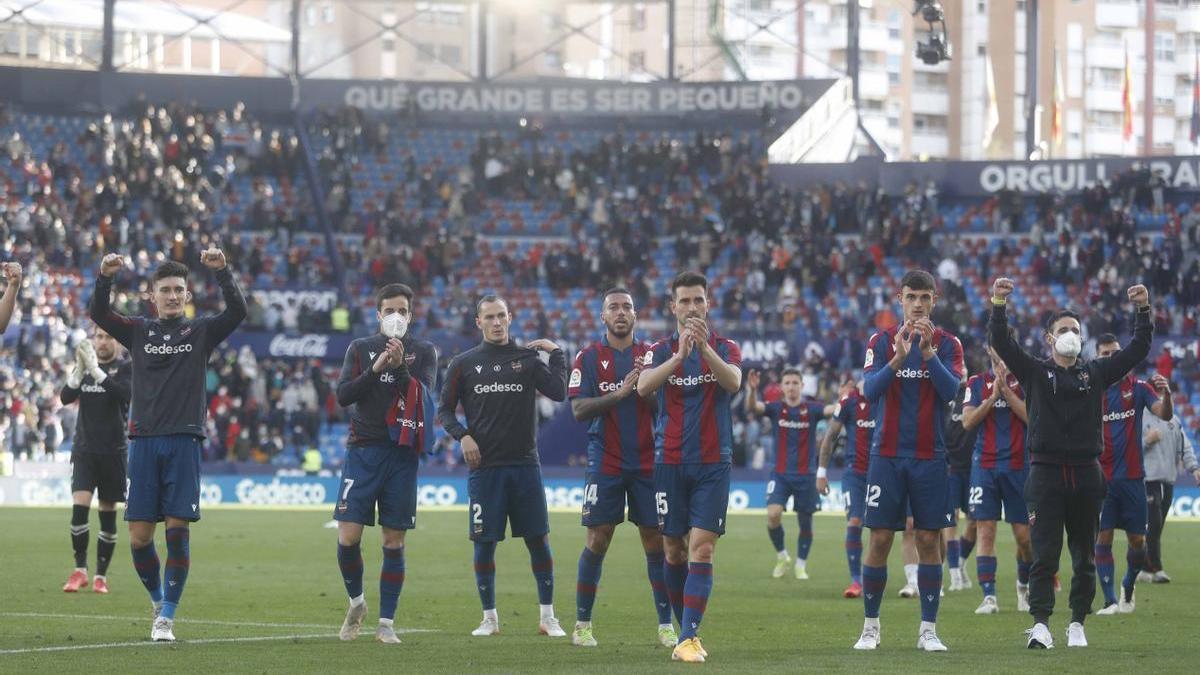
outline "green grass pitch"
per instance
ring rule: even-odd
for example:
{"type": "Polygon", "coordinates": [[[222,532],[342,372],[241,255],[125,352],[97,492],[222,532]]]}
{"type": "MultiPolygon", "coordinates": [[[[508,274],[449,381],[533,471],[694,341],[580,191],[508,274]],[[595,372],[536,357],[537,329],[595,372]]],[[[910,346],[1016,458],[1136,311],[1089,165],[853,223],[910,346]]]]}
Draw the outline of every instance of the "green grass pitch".
{"type": "MultiPolygon", "coordinates": [[[[0,605],[0,672],[128,672],[150,668],[168,672],[582,672],[649,672],[689,666],[670,662],[669,651],[653,644],[656,622],[637,535],[628,524],[620,528],[606,561],[593,620],[599,649],[584,649],[536,635],[537,605],[527,555],[521,541],[507,541],[499,547],[497,587],[502,634],[488,639],[468,636],[480,619],[464,512],[424,511],[408,541],[407,575],[396,623],[407,630],[401,646],[386,646],[373,642],[374,611],[377,607],[378,532],[369,530],[364,540],[367,598],[373,614],[358,642],[345,644],[335,638],[347,605],[335,559],[335,530],[322,528],[328,512],[210,509],[193,531],[191,572],[176,624],[177,645],[149,643],[149,600],[132,571],[124,532],[110,573],[111,595],[63,594],[60,589],[71,567],[67,509],[0,509],[0,568],[4,591],[0,605]]],[[[769,578],[774,559],[765,531],[765,516],[737,514],[717,549],[714,590],[701,632],[711,659],[700,667],[725,672],[796,672],[802,669],[866,672],[1195,672],[1194,606],[1200,598],[1200,524],[1174,521],[1167,527],[1166,557],[1174,584],[1139,587],[1136,614],[1088,620],[1089,649],[1065,649],[1066,592],[1060,593],[1052,628],[1058,647],[1048,653],[1025,650],[1022,636],[1030,617],[1016,612],[1011,537],[1001,536],[998,592],[1002,614],[975,617],[979,588],[947,595],[942,602],[938,631],[951,650],[944,654],[917,653],[918,602],[895,597],[903,577],[898,550],[893,551],[888,594],[882,609],[883,644],[875,654],[851,650],[862,624],[862,602],[839,597],[847,576],[843,550],[843,518],[819,515],[807,582],[769,578]]],[[[575,513],[552,515],[552,544],[556,559],[556,608],[565,628],[573,627],[576,562],[585,536],[575,513]]],[[[785,516],[789,548],[794,550],[795,520],[785,516]]],[[[1123,542],[1116,547],[1120,575],[1124,568],[1123,542]]]]}

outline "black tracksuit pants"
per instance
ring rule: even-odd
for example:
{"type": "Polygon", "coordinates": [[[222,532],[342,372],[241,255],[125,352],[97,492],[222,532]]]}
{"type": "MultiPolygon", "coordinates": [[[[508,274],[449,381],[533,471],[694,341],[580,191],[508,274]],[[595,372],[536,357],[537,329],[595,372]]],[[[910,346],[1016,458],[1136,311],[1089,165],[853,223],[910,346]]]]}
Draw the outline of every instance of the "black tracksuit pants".
{"type": "Polygon", "coordinates": [[[1163,570],[1161,551],[1162,535],[1168,513],[1173,502],[1173,484],[1163,481],[1148,481],[1146,485],[1148,502],[1149,520],[1146,541],[1148,561],[1147,572],[1157,572],[1163,570]]]}
{"type": "Polygon", "coordinates": [[[1096,574],[1094,547],[1098,533],[1100,512],[1107,489],[1101,467],[1097,464],[1077,466],[1033,464],[1024,492],[1029,514],[1033,561],[1031,569],[1029,598],[1030,612],[1036,622],[1047,623],[1055,605],[1054,576],[1058,571],[1065,528],[1073,569],[1069,601],[1072,612],[1072,621],[1082,623],[1091,610],[1096,590],[1096,574]]]}

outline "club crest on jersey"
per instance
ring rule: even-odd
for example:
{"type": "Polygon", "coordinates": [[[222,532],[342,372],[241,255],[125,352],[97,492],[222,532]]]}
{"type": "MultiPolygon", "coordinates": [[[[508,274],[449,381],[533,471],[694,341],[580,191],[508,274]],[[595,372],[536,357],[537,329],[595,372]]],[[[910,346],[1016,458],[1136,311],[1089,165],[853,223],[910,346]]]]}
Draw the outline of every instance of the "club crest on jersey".
{"type": "Polygon", "coordinates": [[[1129,399],[1133,397],[1133,392],[1131,391],[1126,391],[1122,393],[1122,397],[1126,399],[1129,399]]]}
{"type": "Polygon", "coordinates": [[[477,374],[481,373],[482,369],[482,366],[480,365],[476,365],[475,368],[477,374]]]}
{"type": "Polygon", "coordinates": [[[579,387],[581,383],[582,374],[580,369],[576,368],[572,372],[569,383],[569,387],[579,387]]]}
{"type": "Polygon", "coordinates": [[[410,354],[405,355],[405,361],[406,365],[411,365],[415,362],[416,358],[416,354],[410,354]]]}
{"type": "Polygon", "coordinates": [[[518,372],[518,373],[522,371],[523,367],[520,361],[512,361],[511,364],[511,368],[514,372],[518,372]]]}
{"type": "Polygon", "coordinates": [[[180,337],[186,337],[191,332],[191,328],[190,327],[186,327],[180,330],[180,337]]]}

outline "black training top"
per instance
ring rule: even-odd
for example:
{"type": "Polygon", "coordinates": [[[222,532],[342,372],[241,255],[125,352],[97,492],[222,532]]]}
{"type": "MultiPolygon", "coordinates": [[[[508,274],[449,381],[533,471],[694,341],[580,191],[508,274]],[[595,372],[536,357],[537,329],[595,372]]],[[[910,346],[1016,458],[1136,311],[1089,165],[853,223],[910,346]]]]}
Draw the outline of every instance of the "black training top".
{"type": "Polygon", "coordinates": [[[65,384],[60,392],[60,400],[65,406],[79,400],[79,404],[72,454],[83,453],[124,454],[127,448],[126,430],[131,396],[131,362],[125,358],[98,365],[107,376],[100,384],[89,374],[84,376],[79,386],[75,387],[65,384]]]}
{"type": "Polygon", "coordinates": [[[379,373],[372,372],[372,365],[385,348],[389,339],[381,333],[354,340],[347,350],[337,389],[337,403],[343,407],[351,407],[348,446],[364,446],[394,443],[389,434],[386,416],[393,402],[406,391],[412,377],[416,377],[432,395],[437,368],[437,349],[430,343],[407,335],[401,340],[405,349],[404,363],[400,367],[379,373]]]}

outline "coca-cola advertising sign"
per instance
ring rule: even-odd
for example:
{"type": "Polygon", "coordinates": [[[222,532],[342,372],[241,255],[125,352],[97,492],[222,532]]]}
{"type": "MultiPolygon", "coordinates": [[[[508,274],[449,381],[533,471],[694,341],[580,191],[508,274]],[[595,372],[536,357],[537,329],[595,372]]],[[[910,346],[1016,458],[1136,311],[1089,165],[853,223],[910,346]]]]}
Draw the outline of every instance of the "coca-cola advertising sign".
{"type": "Polygon", "coordinates": [[[340,333],[286,333],[243,331],[236,331],[228,340],[229,345],[239,349],[243,346],[249,346],[258,358],[294,359],[313,359],[339,362],[343,359],[348,348],[353,339],[353,335],[340,333]]]}
{"type": "Polygon", "coordinates": [[[292,337],[285,335],[277,335],[271,340],[268,350],[270,356],[277,357],[308,358],[324,358],[328,349],[329,335],[313,334],[292,337]]]}

